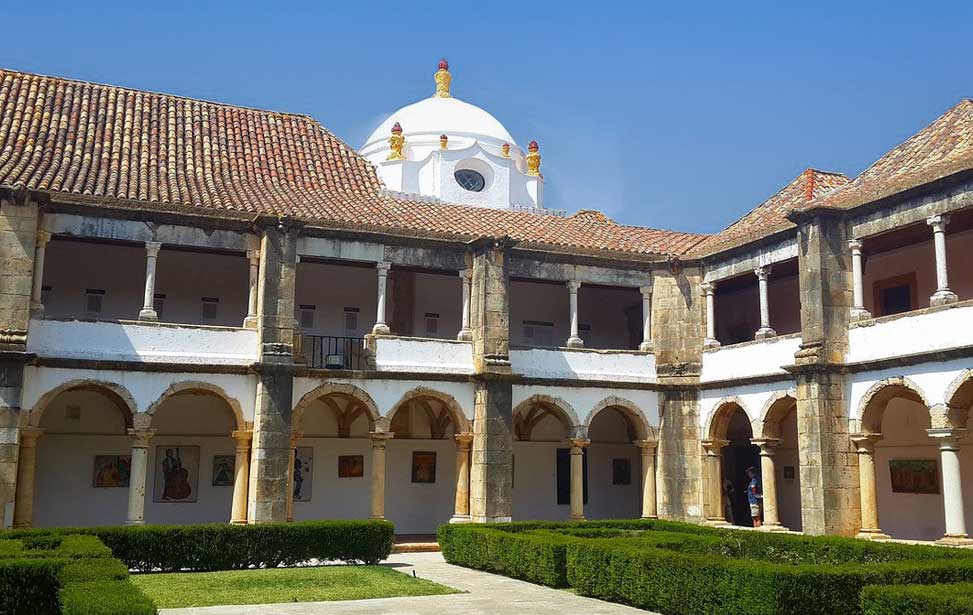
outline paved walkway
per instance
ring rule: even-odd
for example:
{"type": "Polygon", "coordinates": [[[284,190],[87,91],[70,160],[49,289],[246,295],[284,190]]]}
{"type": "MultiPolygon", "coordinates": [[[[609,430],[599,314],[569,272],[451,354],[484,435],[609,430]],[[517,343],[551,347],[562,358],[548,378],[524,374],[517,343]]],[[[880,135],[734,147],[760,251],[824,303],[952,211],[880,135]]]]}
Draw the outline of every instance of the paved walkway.
{"type": "Polygon", "coordinates": [[[376,615],[563,615],[567,613],[583,613],[587,615],[647,614],[638,609],[578,596],[572,593],[447,564],[440,553],[404,553],[392,555],[387,562],[397,570],[410,575],[414,569],[417,576],[461,590],[467,593],[438,596],[391,598],[350,601],[263,605],[231,606],[161,610],[161,615],[359,615],[363,614],[376,615]]]}

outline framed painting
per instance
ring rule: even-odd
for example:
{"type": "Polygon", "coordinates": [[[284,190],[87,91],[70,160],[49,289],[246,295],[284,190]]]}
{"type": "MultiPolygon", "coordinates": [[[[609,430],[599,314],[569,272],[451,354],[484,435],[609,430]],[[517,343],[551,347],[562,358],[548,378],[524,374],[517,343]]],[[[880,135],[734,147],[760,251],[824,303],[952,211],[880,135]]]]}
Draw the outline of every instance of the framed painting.
{"type": "Polygon", "coordinates": [[[339,478],[359,478],[363,477],[364,471],[364,455],[342,455],[338,457],[338,474],[339,478]]]}
{"type": "Polygon", "coordinates": [[[131,455],[96,455],[94,459],[93,482],[93,488],[105,488],[128,487],[130,483],[131,455]]]}
{"type": "Polygon", "coordinates": [[[612,485],[631,485],[631,461],[627,458],[616,458],[612,460],[612,485]]]}
{"type": "Polygon", "coordinates": [[[213,465],[212,486],[233,486],[235,473],[235,455],[215,455],[213,459],[213,465]]]}
{"type": "Polygon", "coordinates": [[[153,501],[159,503],[192,503],[198,500],[198,485],[200,461],[200,450],[198,446],[163,445],[156,447],[153,496],[153,501]]]}
{"type": "Polygon", "coordinates": [[[414,451],[412,455],[412,483],[436,483],[436,452],[420,451],[414,451]]]}
{"type": "Polygon", "coordinates": [[[892,459],[889,463],[892,492],[897,493],[934,494],[940,493],[938,469],[936,460],[898,460],[892,459]]]}
{"type": "Polygon", "coordinates": [[[296,447],[293,472],[293,497],[294,501],[306,502],[311,500],[312,490],[313,447],[296,447]]]}

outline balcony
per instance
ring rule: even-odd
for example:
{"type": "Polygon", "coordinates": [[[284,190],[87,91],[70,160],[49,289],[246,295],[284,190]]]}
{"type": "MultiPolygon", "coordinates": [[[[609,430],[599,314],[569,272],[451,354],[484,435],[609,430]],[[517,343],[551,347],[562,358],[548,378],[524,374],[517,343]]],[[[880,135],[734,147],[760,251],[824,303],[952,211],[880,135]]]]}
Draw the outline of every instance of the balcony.
{"type": "Polygon", "coordinates": [[[969,327],[973,319],[973,300],[954,304],[872,319],[853,324],[849,332],[848,362],[862,362],[955,348],[973,345],[973,328],[969,327]]]}
{"type": "Polygon", "coordinates": [[[703,356],[701,382],[710,382],[739,379],[750,377],[775,375],[788,373],[781,366],[794,364],[794,356],[801,344],[800,333],[761,340],[741,343],[706,351],[703,356]]]}
{"type": "Polygon", "coordinates": [[[604,350],[557,348],[522,348],[510,350],[510,359],[513,372],[529,377],[540,378],[646,383],[656,381],[655,358],[651,353],[625,350],[604,350]]]}
{"type": "Polygon", "coordinates": [[[411,338],[391,336],[375,337],[375,358],[376,370],[380,372],[407,372],[437,374],[470,374],[474,373],[473,362],[473,348],[471,342],[424,338],[411,338]]]}

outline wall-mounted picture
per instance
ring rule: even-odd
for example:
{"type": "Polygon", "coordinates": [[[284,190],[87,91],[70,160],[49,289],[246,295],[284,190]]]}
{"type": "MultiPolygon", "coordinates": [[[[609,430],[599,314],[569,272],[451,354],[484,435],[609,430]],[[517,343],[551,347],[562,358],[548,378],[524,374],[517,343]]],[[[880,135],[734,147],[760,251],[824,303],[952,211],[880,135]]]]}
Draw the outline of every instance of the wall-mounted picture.
{"type": "Polygon", "coordinates": [[[414,451],[412,457],[412,483],[436,483],[436,452],[414,451]]]}
{"type": "Polygon", "coordinates": [[[616,458],[612,460],[612,485],[631,485],[631,461],[627,458],[616,458]]]}
{"type": "Polygon", "coordinates": [[[358,478],[363,477],[364,471],[364,455],[343,455],[338,457],[338,474],[339,478],[358,478]]]}
{"type": "Polygon", "coordinates": [[[156,447],[154,493],[153,501],[163,503],[191,503],[197,501],[197,492],[199,473],[200,451],[198,446],[163,445],[156,447]]]}
{"type": "Polygon", "coordinates": [[[100,488],[129,487],[130,481],[131,455],[96,455],[94,459],[93,488],[100,488]]]}
{"type": "Polygon", "coordinates": [[[235,455],[214,455],[213,465],[212,486],[233,486],[234,482],[235,466],[235,455]]]}
{"type": "Polygon", "coordinates": [[[298,447],[296,450],[293,472],[293,497],[294,501],[310,501],[312,492],[313,447],[298,447]]]}
{"type": "Polygon", "coordinates": [[[940,494],[938,468],[936,460],[890,460],[889,463],[892,491],[896,493],[935,494],[940,494]]]}
{"type": "Polygon", "coordinates": [[[796,470],[795,466],[783,466],[783,478],[786,480],[795,480],[796,476],[796,470]]]}

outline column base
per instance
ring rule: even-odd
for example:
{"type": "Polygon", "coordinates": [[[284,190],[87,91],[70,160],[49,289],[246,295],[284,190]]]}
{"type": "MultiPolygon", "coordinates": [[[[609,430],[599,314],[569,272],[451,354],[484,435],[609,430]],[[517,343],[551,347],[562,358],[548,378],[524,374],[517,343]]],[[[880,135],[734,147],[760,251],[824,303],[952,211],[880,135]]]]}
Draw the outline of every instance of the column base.
{"type": "Polygon", "coordinates": [[[639,346],[639,350],[643,352],[651,352],[654,348],[654,343],[651,341],[643,341],[639,346]]]}
{"type": "Polygon", "coordinates": [[[721,345],[719,341],[713,338],[706,338],[704,341],[704,348],[709,349],[715,349],[720,347],[721,345]]]}
{"type": "Polygon", "coordinates": [[[938,544],[949,546],[973,546],[973,538],[971,538],[967,535],[947,535],[935,542],[938,544]]]}
{"type": "Polygon", "coordinates": [[[126,520],[124,524],[126,526],[134,526],[145,525],[145,524],[144,520],[126,520]]]}
{"type": "Polygon", "coordinates": [[[156,310],[152,309],[143,308],[139,313],[138,320],[145,321],[158,321],[158,316],[156,310]]]}
{"type": "Polygon", "coordinates": [[[584,348],[584,343],[582,339],[577,337],[569,337],[566,343],[566,348],[584,348]]]}
{"type": "Polygon", "coordinates": [[[956,294],[947,289],[942,289],[935,292],[930,299],[930,306],[936,306],[945,305],[957,302],[958,298],[956,294]]]}
{"type": "Polygon", "coordinates": [[[577,516],[575,515],[569,515],[568,521],[585,521],[586,519],[584,515],[577,516]]]}
{"type": "Polygon", "coordinates": [[[470,515],[456,515],[454,514],[449,521],[450,524],[467,524],[472,522],[470,515]]]}
{"type": "Polygon", "coordinates": [[[703,525],[710,527],[729,527],[732,525],[727,522],[725,518],[708,518],[704,521],[703,525]]]}
{"type": "Polygon", "coordinates": [[[779,523],[772,524],[768,524],[764,523],[761,527],[757,528],[756,527],[757,531],[767,532],[771,533],[776,532],[788,532],[790,529],[784,526],[779,523]]]}
{"type": "Polygon", "coordinates": [[[769,327],[761,327],[755,334],[755,339],[759,340],[772,338],[777,336],[777,332],[773,329],[769,327]]]}
{"type": "Polygon", "coordinates": [[[30,303],[30,316],[34,318],[43,318],[45,309],[43,304],[37,303],[30,303]]]}
{"type": "Polygon", "coordinates": [[[378,323],[373,326],[372,335],[380,336],[385,335],[390,335],[391,331],[388,325],[383,323],[378,323]]]}
{"type": "Polygon", "coordinates": [[[472,341],[473,337],[471,329],[462,329],[457,335],[457,341],[472,341]]]}
{"type": "Polygon", "coordinates": [[[231,520],[229,525],[246,525],[248,524],[248,520],[244,519],[241,520],[239,519],[235,520],[231,520]]]}
{"type": "Polygon", "coordinates": [[[856,534],[855,538],[866,540],[889,540],[892,538],[879,529],[867,529],[863,528],[856,534]]]}
{"type": "Polygon", "coordinates": [[[850,318],[851,322],[857,322],[870,319],[874,316],[867,310],[863,308],[851,308],[850,314],[850,318]]]}
{"type": "Polygon", "coordinates": [[[655,520],[659,519],[659,515],[643,515],[639,518],[645,520],[655,520]]]}
{"type": "Polygon", "coordinates": [[[371,514],[373,515],[369,515],[369,519],[382,520],[386,519],[385,518],[384,515],[377,515],[371,514]]]}
{"type": "Polygon", "coordinates": [[[248,329],[257,329],[258,319],[256,316],[247,316],[243,322],[243,328],[248,329]]]}

